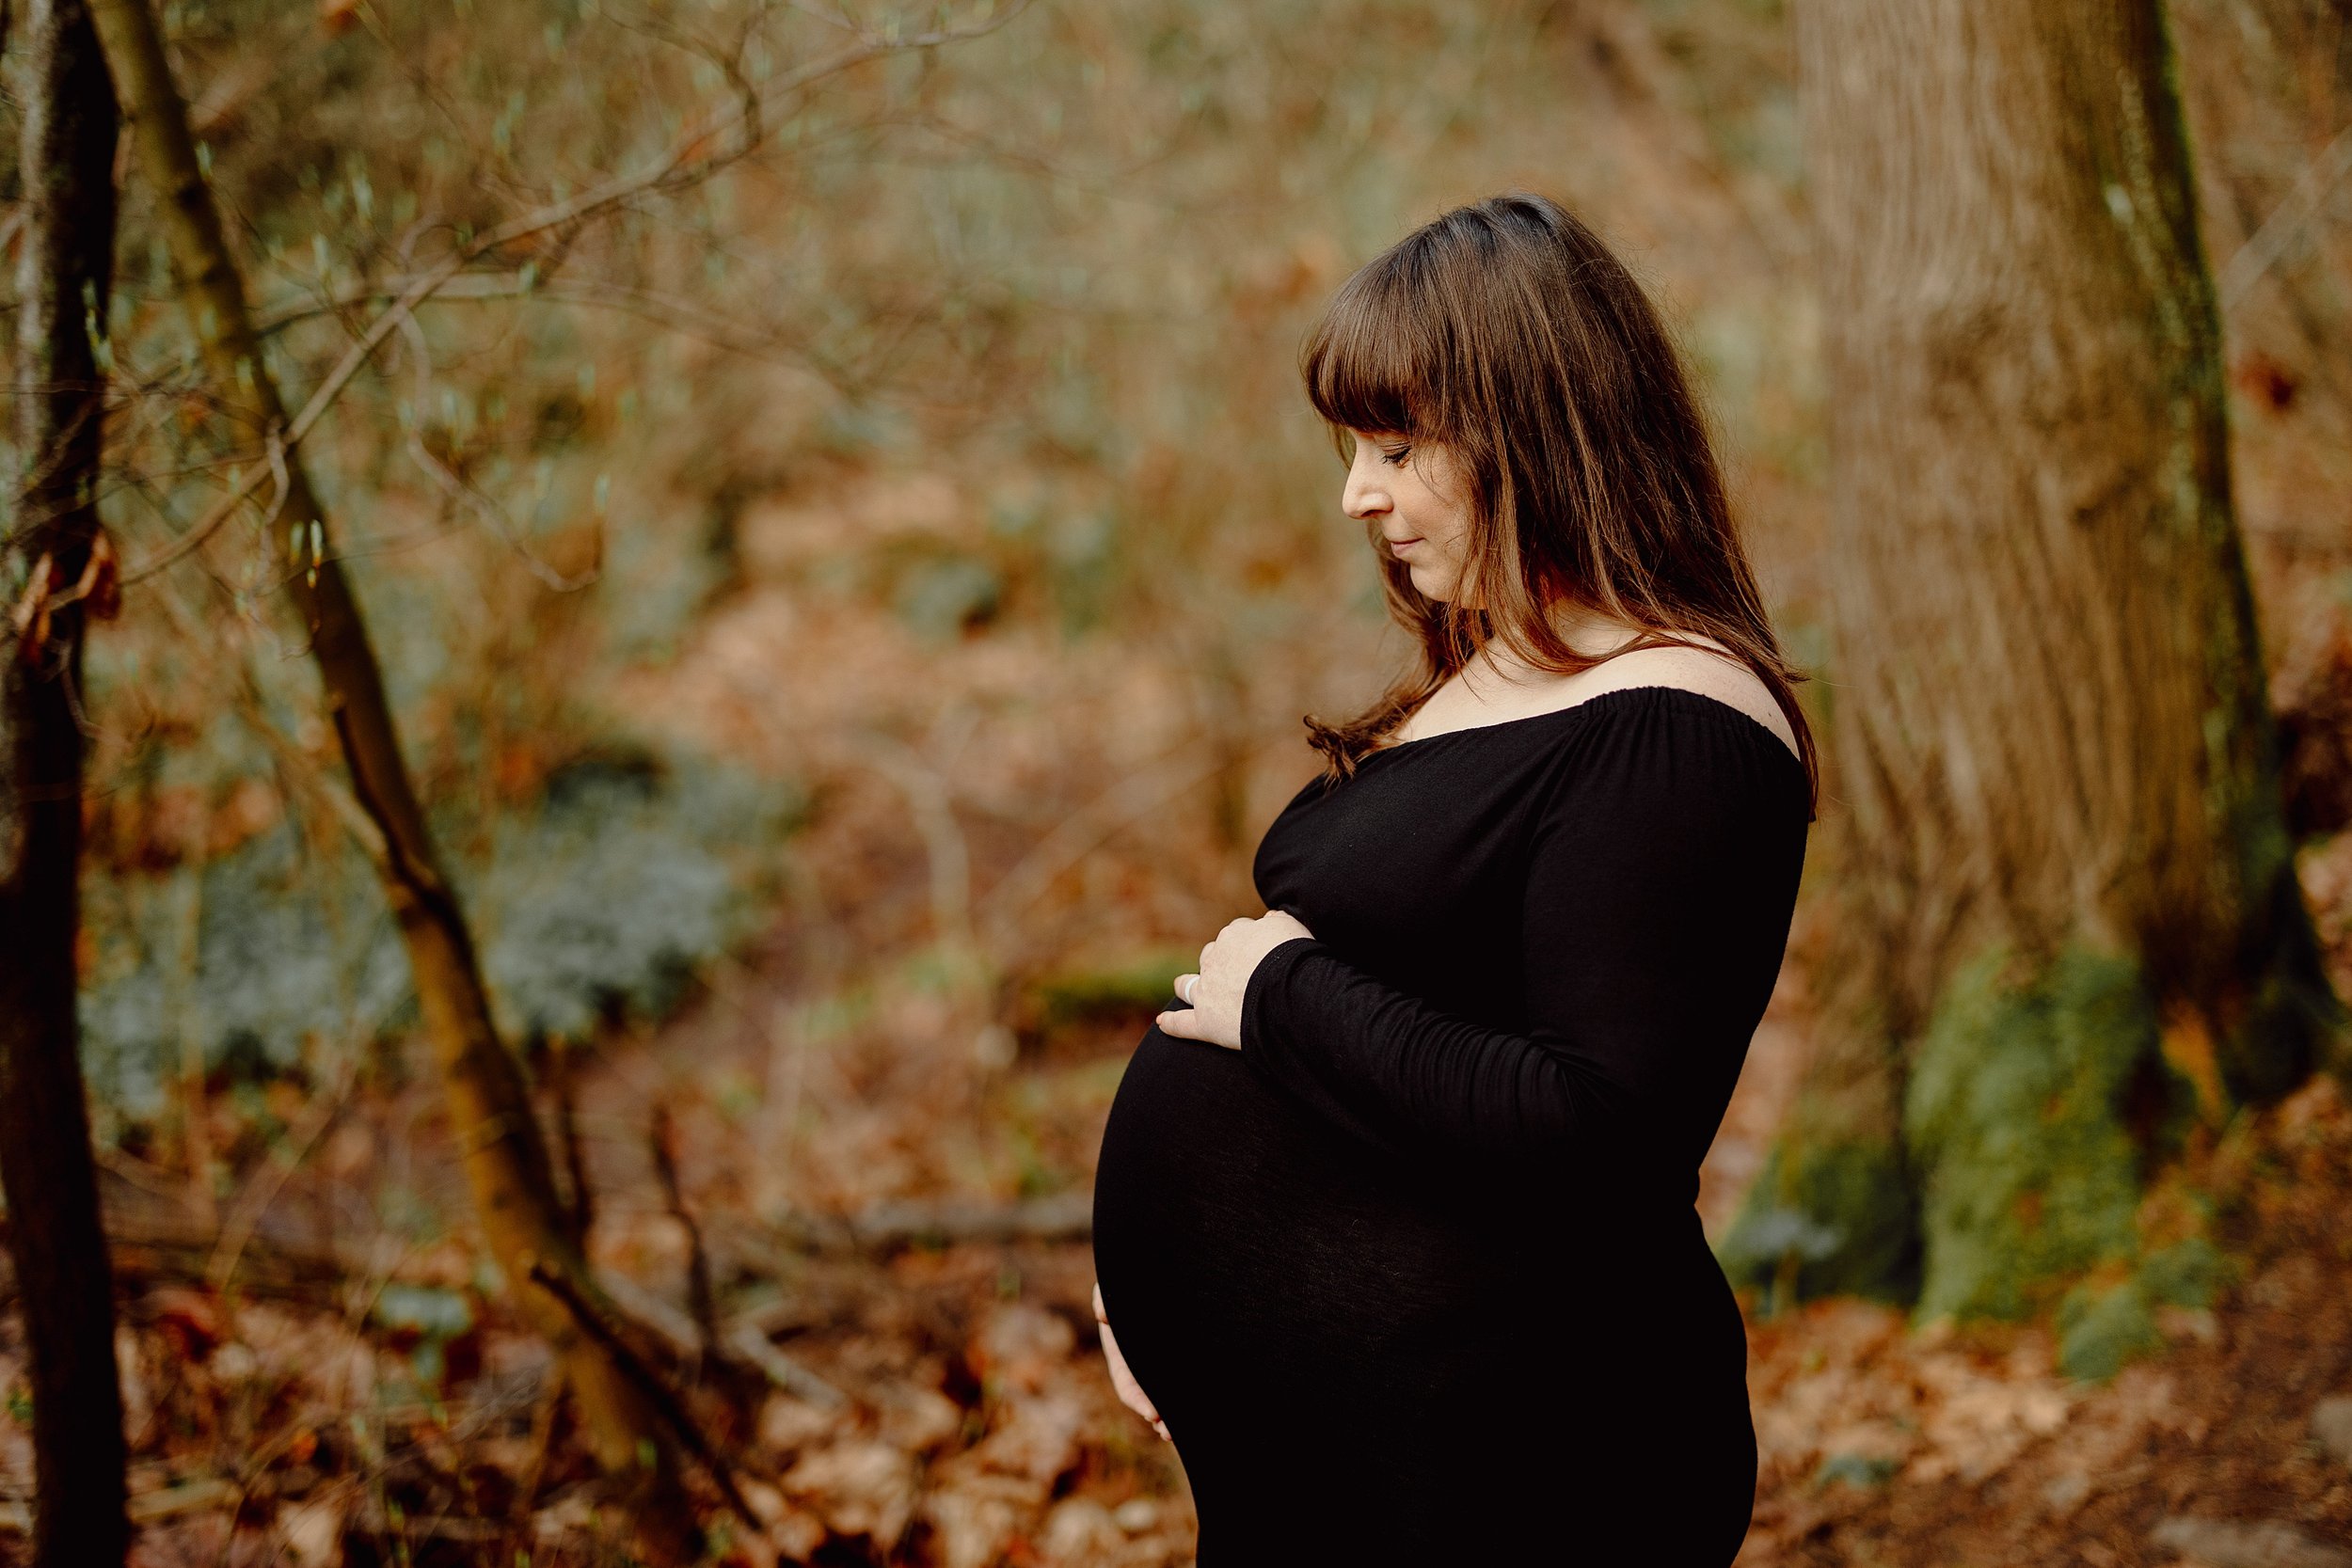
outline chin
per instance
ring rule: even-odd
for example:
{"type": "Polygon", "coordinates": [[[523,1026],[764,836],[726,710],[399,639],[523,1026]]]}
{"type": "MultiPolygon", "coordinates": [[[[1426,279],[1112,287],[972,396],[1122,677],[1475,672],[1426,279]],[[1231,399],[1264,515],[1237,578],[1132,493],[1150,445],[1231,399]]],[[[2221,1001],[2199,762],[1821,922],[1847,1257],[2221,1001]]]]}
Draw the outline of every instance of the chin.
{"type": "Polygon", "coordinates": [[[1440,602],[1451,602],[1456,584],[1452,578],[1437,578],[1415,565],[1409,569],[1410,579],[1416,590],[1427,598],[1440,602]]]}

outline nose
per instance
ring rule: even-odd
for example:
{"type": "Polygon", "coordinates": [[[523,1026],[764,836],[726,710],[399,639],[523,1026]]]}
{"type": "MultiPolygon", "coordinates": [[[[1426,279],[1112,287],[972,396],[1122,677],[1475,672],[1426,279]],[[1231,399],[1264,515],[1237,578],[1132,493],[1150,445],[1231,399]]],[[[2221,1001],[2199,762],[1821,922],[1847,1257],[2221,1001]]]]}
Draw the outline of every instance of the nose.
{"type": "Polygon", "coordinates": [[[1359,439],[1343,490],[1343,508],[1346,515],[1358,520],[1367,520],[1391,510],[1393,503],[1374,463],[1372,443],[1359,439]]]}

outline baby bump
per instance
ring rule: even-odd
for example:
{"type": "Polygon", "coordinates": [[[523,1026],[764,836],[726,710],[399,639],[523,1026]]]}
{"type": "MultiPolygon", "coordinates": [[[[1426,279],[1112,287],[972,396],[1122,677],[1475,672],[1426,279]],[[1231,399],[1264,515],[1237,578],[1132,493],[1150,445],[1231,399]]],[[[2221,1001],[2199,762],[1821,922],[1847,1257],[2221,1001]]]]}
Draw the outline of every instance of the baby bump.
{"type": "Polygon", "coordinates": [[[1478,1311],[1503,1260],[1401,1160],[1313,1120],[1249,1069],[1238,1052],[1169,1037],[1154,1028],[1145,1036],[1126,1069],[1104,1130],[1095,1187],[1094,1239],[1098,1275],[1120,1346],[1136,1376],[1178,1429],[1191,1405],[1241,1398],[1260,1406],[1274,1389],[1343,1402],[1369,1379],[1386,1401],[1440,1393],[1490,1341],[1478,1311]]]}

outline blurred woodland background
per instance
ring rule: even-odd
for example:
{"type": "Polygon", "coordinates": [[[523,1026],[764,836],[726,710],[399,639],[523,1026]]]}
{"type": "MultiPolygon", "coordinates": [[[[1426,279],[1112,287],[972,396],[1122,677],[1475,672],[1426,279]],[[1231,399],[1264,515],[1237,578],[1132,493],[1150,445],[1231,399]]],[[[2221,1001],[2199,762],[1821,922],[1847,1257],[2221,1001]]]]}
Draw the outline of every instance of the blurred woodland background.
{"type": "Polygon", "coordinates": [[[1294,363],[1306,325],[1353,266],[1443,207],[1513,186],[1557,195],[1622,247],[1667,309],[1706,389],[1760,572],[1831,759],[1791,961],[1706,1176],[1702,1211],[1747,1305],[1764,1479],[1744,1563],[2352,1562],[2352,1141],[2334,997],[2352,990],[2352,4],[2317,0],[2074,6],[1895,7],[1967,35],[1937,75],[1867,6],[1753,0],[962,0],[933,8],[724,0],[15,0],[6,97],[15,497],[1,596],[12,610],[0,1114],[14,1269],[0,1285],[0,1560],[100,1561],[158,1564],[782,1562],[1163,1565],[1191,1560],[1191,1512],[1174,1454],[1112,1400],[1087,1308],[1090,1162],[1128,1049],[1204,940],[1255,903],[1248,864],[1263,824],[1317,767],[1298,721],[1364,702],[1404,654],[1294,363]],[[1907,337],[1899,288],[1966,284],[1972,254],[2052,328],[1964,310],[1907,337]],[[2000,59],[2020,96],[2007,164],[1936,119],[2000,59]],[[1996,557],[2025,592],[1877,596],[1910,663],[1855,640],[1872,583],[1949,587],[1996,557]],[[2074,517],[2088,561],[1966,510],[1978,489],[2074,517]],[[2078,185],[2117,217],[2069,271],[2036,223],[2078,185]],[[24,793],[71,745],[79,793],[24,793]],[[77,1040],[93,1167],[66,1085],[77,1040]]]}

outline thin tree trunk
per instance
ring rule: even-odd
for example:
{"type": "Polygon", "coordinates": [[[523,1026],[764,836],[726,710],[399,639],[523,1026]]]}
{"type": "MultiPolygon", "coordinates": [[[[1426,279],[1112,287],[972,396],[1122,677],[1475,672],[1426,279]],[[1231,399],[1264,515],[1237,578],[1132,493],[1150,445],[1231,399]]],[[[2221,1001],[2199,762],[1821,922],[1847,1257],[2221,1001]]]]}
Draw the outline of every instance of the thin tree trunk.
{"type": "Polygon", "coordinates": [[[1815,1078],[1742,1228],[1799,1248],[1811,1279],[1901,1289],[1915,1198],[1924,1311],[2018,1313],[2047,1303],[2052,1280],[2148,1257],[2134,1217],[2147,1174],[2200,1118],[2279,1095],[2306,1078],[2338,1018],[2294,874],[2251,596],[2231,500],[2218,332],[2159,0],[2054,7],[2032,0],[1807,0],[1797,20],[1832,398],[1832,581],[1848,939],[1815,1078]]]}
{"type": "Polygon", "coordinates": [[[17,277],[16,437],[22,464],[1,578],[18,592],[19,632],[0,645],[0,1175],[8,1199],[8,1231],[27,1342],[37,1485],[34,1560],[44,1568],[87,1568],[122,1562],[127,1546],[122,1404],[114,1349],[113,1275],[101,1220],[78,1046],[76,966],[84,738],[76,709],[86,618],[112,594],[111,555],[101,541],[95,498],[102,456],[104,378],[93,339],[104,333],[111,291],[117,112],[99,46],[82,0],[33,0],[24,12],[22,171],[26,217],[17,277]]]}
{"type": "MultiPolygon", "coordinates": [[[[437,854],[401,754],[378,662],[298,450],[288,453],[277,528],[288,552],[290,592],[305,630],[357,798],[378,833],[377,861],[443,1078],[453,1137],[460,1147],[485,1239],[531,1322],[553,1347],[580,1408],[589,1443],[606,1472],[626,1481],[643,1546],[662,1561],[690,1560],[700,1547],[658,1413],[610,1350],[581,1327],[564,1299],[533,1279],[548,1270],[596,1291],[559,1200],[544,1140],[518,1064],[496,1033],[470,930],[437,854]]],[[[93,0],[92,10],[148,175],[158,193],[187,313],[224,406],[258,449],[287,426],[285,408],[254,331],[240,273],[226,242],[147,0],[93,0]]]]}

